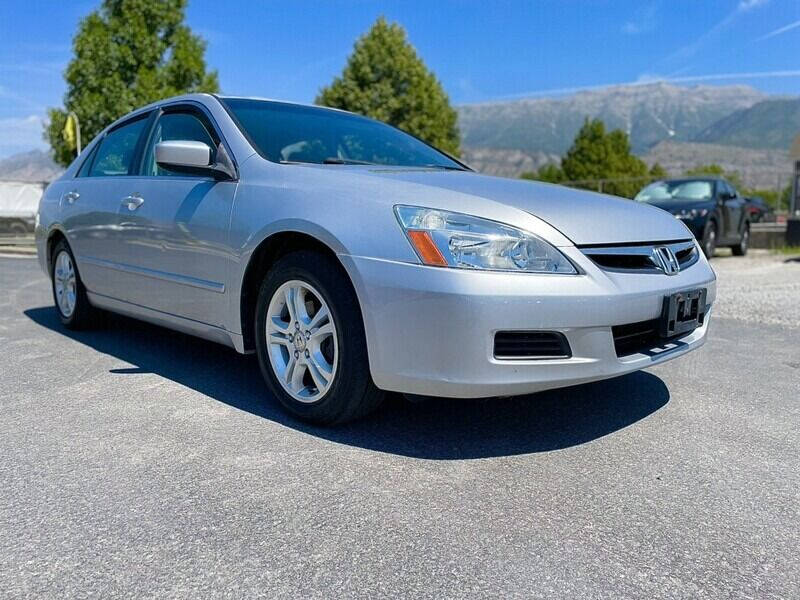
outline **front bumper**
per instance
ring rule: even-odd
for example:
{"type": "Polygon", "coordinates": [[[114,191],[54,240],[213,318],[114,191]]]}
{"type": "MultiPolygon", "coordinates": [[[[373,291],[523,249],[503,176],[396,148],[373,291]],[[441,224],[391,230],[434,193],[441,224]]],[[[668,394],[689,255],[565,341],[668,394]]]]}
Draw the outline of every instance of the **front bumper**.
{"type": "Polygon", "coordinates": [[[674,349],[656,354],[638,354],[617,358],[610,327],[660,317],[664,295],[700,287],[707,288],[707,304],[712,305],[716,295],[715,275],[704,259],[677,275],[614,273],[600,270],[575,248],[561,248],[585,273],[580,275],[544,275],[488,272],[432,267],[345,255],[340,256],[355,285],[364,318],[371,373],[376,386],[384,390],[423,395],[468,398],[524,394],[612,377],[664,362],[697,348],[706,341],[710,311],[702,326],[679,340],[674,349]],[[571,359],[503,360],[494,358],[494,333],[499,330],[542,330],[563,332],[573,350],[571,359]]]}

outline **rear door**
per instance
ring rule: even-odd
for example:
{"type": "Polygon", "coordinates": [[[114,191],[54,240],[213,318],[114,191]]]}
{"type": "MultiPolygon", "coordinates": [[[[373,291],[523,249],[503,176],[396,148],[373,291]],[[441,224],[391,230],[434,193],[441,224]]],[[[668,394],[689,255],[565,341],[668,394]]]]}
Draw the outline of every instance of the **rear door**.
{"type": "Polygon", "coordinates": [[[60,201],[61,220],[76,259],[83,282],[89,291],[116,298],[123,296],[126,279],[124,272],[120,270],[121,257],[118,234],[118,208],[138,167],[139,158],[144,144],[149,114],[142,114],[122,123],[106,133],[79,170],[77,175],[65,188],[60,201]]]}
{"type": "Polygon", "coordinates": [[[229,223],[237,182],[218,181],[207,174],[186,175],[166,170],[156,164],[154,149],[158,142],[172,140],[188,140],[204,142],[212,148],[212,162],[221,137],[210,118],[199,106],[181,105],[166,108],[157,116],[144,149],[140,173],[127,189],[127,198],[118,207],[122,245],[133,284],[128,291],[127,300],[163,312],[218,326],[223,325],[227,276],[233,256],[228,243],[229,223]]]}

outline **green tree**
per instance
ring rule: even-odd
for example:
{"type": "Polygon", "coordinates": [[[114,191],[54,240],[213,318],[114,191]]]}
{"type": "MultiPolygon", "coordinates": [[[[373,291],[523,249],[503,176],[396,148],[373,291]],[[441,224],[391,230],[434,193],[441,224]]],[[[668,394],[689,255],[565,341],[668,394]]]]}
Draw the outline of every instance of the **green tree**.
{"type": "Polygon", "coordinates": [[[356,43],[341,76],[335,78],[329,86],[322,88],[316,100],[317,104],[356,112],[391,124],[451,154],[459,155],[459,134],[457,126],[457,115],[439,81],[426,67],[411,44],[407,41],[405,29],[395,23],[388,23],[382,16],[356,43]]]}
{"type": "Polygon", "coordinates": [[[693,176],[700,176],[723,177],[733,184],[738,190],[743,191],[744,186],[738,172],[734,171],[725,171],[719,164],[707,164],[697,166],[691,169],[687,170],[686,175],[693,176]]]}
{"type": "Polygon", "coordinates": [[[591,189],[598,189],[597,180],[629,179],[626,181],[607,181],[602,183],[602,192],[632,198],[648,179],[648,169],[644,162],[631,153],[629,139],[626,133],[621,130],[606,131],[604,123],[597,119],[586,119],[571,146],[562,161],[562,169],[566,180],[576,182],[576,186],[591,189]]]}
{"type": "Polygon", "coordinates": [[[551,183],[560,183],[564,181],[564,174],[561,168],[557,165],[553,163],[549,163],[539,168],[536,172],[524,172],[519,176],[523,179],[536,180],[551,183]]]}
{"type": "Polygon", "coordinates": [[[668,174],[666,170],[658,163],[654,163],[650,169],[649,172],[650,177],[655,180],[667,178],[668,174]]]}
{"type": "Polygon", "coordinates": [[[693,176],[705,175],[714,176],[724,176],[724,169],[720,165],[716,164],[707,164],[705,165],[700,165],[686,171],[686,175],[693,176]]]}
{"type": "Polygon", "coordinates": [[[101,7],[83,19],[73,40],[74,57],[65,71],[67,86],[63,108],[51,108],[44,138],[50,143],[55,160],[62,165],[68,165],[75,156],[75,148],[70,146],[62,135],[68,112],[74,112],[79,118],[82,141],[87,143],[112,121],[138,107],[163,98],[187,92],[218,92],[217,71],[207,71],[204,56],[206,43],[183,24],[186,0],[103,0],[101,7]]]}

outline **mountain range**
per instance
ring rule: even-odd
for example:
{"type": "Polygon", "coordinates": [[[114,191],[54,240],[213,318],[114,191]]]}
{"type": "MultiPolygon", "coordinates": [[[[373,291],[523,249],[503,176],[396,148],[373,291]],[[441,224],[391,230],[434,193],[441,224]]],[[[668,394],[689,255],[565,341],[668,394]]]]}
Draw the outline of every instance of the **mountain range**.
{"type": "Polygon", "coordinates": [[[716,162],[741,173],[749,186],[775,185],[776,173],[788,174],[791,170],[787,152],[792,139],[800,132],[800,98],[771,97],[749,86],[679,86],[661,82],[643,85],[612,87],[582,92],[559,98],[539,98],[459,106],[458,110],[464,159],[479,170],[497,175],[514,176],[557,160],[565,153],[586,118],[599,118],[611,129],[622,129],[629,135],[633,151],[649,163],[659,162],[671,174],[682,174],[688,167],[716,162]]]}
{"type": "Polygon", "coordinates": [[[37,150],[19,153],[0,160],[0,180],[31,182],[50,182],[63,172],[63,168],[55,163],[48,152],[37,150]]]}
{"type": "Polygon", "coordinates": [[[748,108],[739,110],[719,120],[694,136],[692,141],[752,148],[786,150],[800,131],[800,98],[785,99],[780,98],[761,101],[748,108]]]}

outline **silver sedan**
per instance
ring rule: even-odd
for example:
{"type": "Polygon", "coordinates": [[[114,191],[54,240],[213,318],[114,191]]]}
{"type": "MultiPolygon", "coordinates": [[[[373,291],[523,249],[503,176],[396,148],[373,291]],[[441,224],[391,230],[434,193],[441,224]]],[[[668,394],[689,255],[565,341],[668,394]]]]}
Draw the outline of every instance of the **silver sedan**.
{"type": "Polygon", "coordinates": [[[146,106],[120,119],[103,131],[46,191],[41,202],[36,229],[39,260],[52,282],[56,310],[65,327],[92,326],[98,308],[122,313],[257,354],[268,389],[294,416],[320,423],[337,423],[362,416],[378,405],[385,391],[460,398],[523,394],[617,376],[680,356],[704,344],[715,294],[715,276],[686,226],[662,210],[621,199],[550,185],[479,175],[452,157],[388,125],[343,111],[257,99],[192,94],[146,106]]]}

